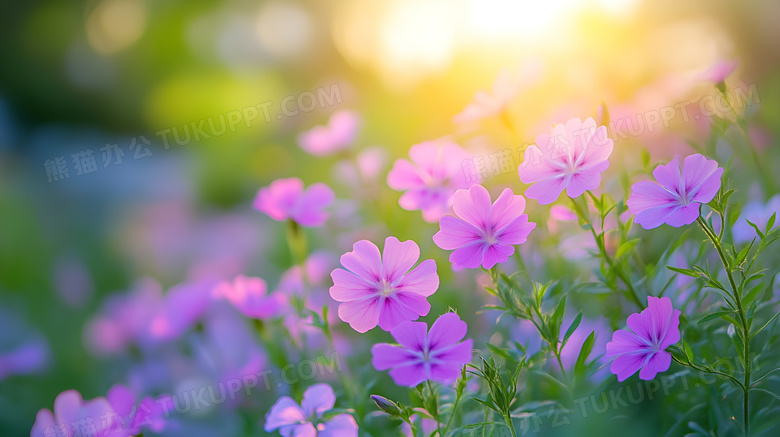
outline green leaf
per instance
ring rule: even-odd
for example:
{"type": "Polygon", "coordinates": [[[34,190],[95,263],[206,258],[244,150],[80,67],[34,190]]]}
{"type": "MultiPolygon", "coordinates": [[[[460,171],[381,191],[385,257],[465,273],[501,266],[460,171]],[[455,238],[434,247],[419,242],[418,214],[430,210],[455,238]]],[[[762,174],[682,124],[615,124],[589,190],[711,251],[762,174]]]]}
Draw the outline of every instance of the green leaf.
{"type": "Polygon", "coordinates": [[[780,316],[780,312],[778,312],[768,321],[760,328],[755,332],[752,334],[750,334],[750,337],[752,337],[756,335],[764,329],[769,325],[779,316],[780,316]]]}
{"type": "Polygon", "coordinates": [[[697,322],[697,324],[702,324],[720,317],[731,314],[734,312],[732,311],[717,311],[719,312],[712,313],[704,317],[697,322]]]}
{"type": "Polygon", "coordinates": [[[502,348],[501,348],[489,343],[487,343],[488,348],[495,354],[501,357],[505,360],[510,361],[516,361],[502,348]]]}
{"type": "Polygon", "coordinates": [[[747,223],[752,227],[753,227],[761,239],[762,240],[764,240],[765,236],[765,234],[759,229],[757,225],[746,219],[747,223]]]}
{"type": "Polygon", "coordinates": [[[592,331],[583,343],[583,345],[580,352],[575,365],[575,372],[579,374],[584,373],[586,361],[593,347],[595,340],[595,331],[592,331]]]}
{"type": "Polygon", "coordinates": [[[551,338],[548,339],[548,342],[552,344],[557,344],[558,340],[558,336],[563,317],[565,312],[566,296],[564,296],[559,302],[555,310],[550,319],[549,333],[551,338]]]}
{"type": "Polygon", "coordinates": [[[575,331],[580,324],[582,319],[582,311],[580,310],[574,320],[570,325],[565,334],[562,342],[561,349],[565,345],[570,337],[575,331]]]}
{"type": "Polygon", "coordinates": [[[775,212],[770,218],[767,223],[766,232],[769,233],[770,231],[774,226],[776,219],[777,213],[775,212]]]}
{"type": "Polygon", "coordinates": [[[689,362],[690,362],[694,359],[694,355],[692,350],[690,346],[687,342],[688,341],[683,340],[683,350],[689,362]]]}
{"type": "Polygon", "coordinates": [[[465,425],[465,426],[461,428],[465,430],[470,430],[482,427],[491,426],[506,426],[506,424],[501,422],[479,422],[481,423],[477,423],[465,425]]]}
{"type": "Polygon", "coordinates": [[[681,268],[676,267],[667,265],[666,268],[667,268],[678,273],[697,278],[701,276],[701,273],[698,272],[694,270],[681,268]]]}
{"type": "Polygon", "coordinates": [[[629,240],[623,243],[619,246],[615,256],[615,260],[618,260],[633,250],[634,248],[641,239],[635,239],[629,240]]]}
{"type": "Polygon", "coordinates": [[[646,169],[648,168],[651,159],[649,151],[645,148],[642,148],[641,153],[642,167],[646,169]]]}

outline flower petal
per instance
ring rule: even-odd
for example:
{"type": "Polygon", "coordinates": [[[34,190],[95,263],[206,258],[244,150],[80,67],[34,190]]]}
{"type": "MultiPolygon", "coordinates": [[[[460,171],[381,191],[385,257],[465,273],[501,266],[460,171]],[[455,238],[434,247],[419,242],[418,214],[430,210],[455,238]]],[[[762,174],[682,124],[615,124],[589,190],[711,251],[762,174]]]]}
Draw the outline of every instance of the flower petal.
{"type": "Polygon", "coordinates": [[[653,354],[649,361],[644,365],[639,374],[640,379],[645,380],[653,380],[658,373],[663,372],[669,369],[671,362],[671,356],[670,352],[660,351],[653,354]]]}
{"type": "Polygon", "coordinates": [[[428,336],[428,344],[431,351],[439,348],[453,345],[462,339],[466,334],[468,326],[456,313],[450,312],[439,317],[433,324],[430,329],[428,336]]]}
{"type": "Polygon", "coordinates": [[[335,394],[331,386],[327,384],[321,383],[310,386],[304,393],[301,405],[306,417],[313,417],[315,414],[318,418],[325,412],[333,408],[336,398],[335,394]]]}
{"type": "Polygon", "coordinates": [[[488,192],[482,185],[474,185],[468,190],[459,190],[455,192],[453,199],[453,208],[456,214],[462,219],[480,229],[484,229],[489,222],[491,211],[491,200],[488,192]]]}
{"type": "Polygon", "coordinates": [[[353,251],[344,254],[340,259],[341,263],[345,268],[369,281],[381,282],[382,264],[378,247],[368,240],[361,240],[353,244],[353,251]]]}
{"type": "Polygon", "coordinates": [[[349,323],[352,328],[361,333],[364,333],[378,325],[380,314],[379,297],[360,300],[341,303],[338,309],[338,314],[342,321],[349,323]]]}
{"type": "Polygon", "coordinates": [[[481,233],[479,229],[460,218],[449,216],[443,216],[440,220],[440,231],[433,236],[434,243],[440,248],[444,250],[453,250],[481,239],[481,233]]]}
{"type": "Polygon", "coordinates": [[[280,427],[302,423],[306,421],[306,417],[303,410],[293,399],[288,396],[282,396],[276,401],[267,414],[264,427],[265,432],[270,432],[280,427]]]}
{"type": "Polygon", "coordinates": [[[411,240],[401,242],[395,237],[386,237],[382,258],[383,265],[384,277],[387,281],[392,282],[400,278],[412,268],[419,258],[420,254],[419,248],[415,242],[411,240]]]}

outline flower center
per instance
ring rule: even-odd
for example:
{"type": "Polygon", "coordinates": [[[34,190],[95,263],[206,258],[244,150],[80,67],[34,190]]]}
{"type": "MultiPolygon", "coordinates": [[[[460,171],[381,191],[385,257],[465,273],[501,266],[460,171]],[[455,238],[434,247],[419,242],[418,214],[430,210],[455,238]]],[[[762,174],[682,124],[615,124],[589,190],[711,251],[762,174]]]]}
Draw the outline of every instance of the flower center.
{"type": "Polygon", "coordinates": [[[483,237],[485,242],[489,245],[492,245],[497,243],[498,242],[498,238],[497,237],[494,233],[493,227],[489,225],[488,225],[485,230],[484,235],[483,237]]]}
{"type": "Polygon", "coordinates": [[[395,293],[396,291],[396,287],[394,286],[389,282],[385,279],[383,279],[380,285],[380,287],[379,291],[381,295],[381,296],[386,297],[395,293]]]}

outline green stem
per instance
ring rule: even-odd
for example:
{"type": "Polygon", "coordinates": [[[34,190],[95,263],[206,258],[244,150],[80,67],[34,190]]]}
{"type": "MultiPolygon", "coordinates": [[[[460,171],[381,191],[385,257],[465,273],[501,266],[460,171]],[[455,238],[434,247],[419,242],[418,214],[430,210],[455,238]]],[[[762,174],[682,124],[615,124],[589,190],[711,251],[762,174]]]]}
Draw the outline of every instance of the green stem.
{"type": "MultiPolygon", "coordinates": [[[[438,402],[437,395],[434,391],[430,380],[426,380],[430,398],[435,401],[436,411],[428,411],[433,415],[436,420],[437,424],[437,430],[441,436],[441,423],[438,411],[438,402]]],[[[429,405],[432,407],[435,405],[431,404],[429,405]]]]}
{"type": "Polygon", "coordinates": [[[744,386],[743,383],[732,375],[715,370],[710,370],[706,368],[691,362],[684,362],[679,360],[673,355],[672,357],[674,361],[683,366],[699,371],[699,372],[712,374],[724,377],[729,379],[733,382],[738,386],[744,390],[744,386]]]}
{"type": "Polygon", "coordinates": [[[446,436],[447,431],[448,431],[455,416],[456,410],[460,400],[462,394],[460,390],[456,393],[456,396],[450,415],[445,426],[444,431],[439,434],[442,437],[446,436]]]}
{"type": "Polygon", "coordinates": [[[287,241],[295,264],[298,265],[303,266],[307,255],[307,247],[306,238],[302,228],[298,223],[291,219],[287,223],[287,241]]]}
{"type": "Polygon", "coordinates": [[[555,354],[556,358],[561,370],[563,379],[567,386],[568,388],[568,380],[566,372],[563,364],[561,358],[560,351],[558,351],[558,348],[556,344],[556,349],[555,354]]]}
{"type": "Polygon", "coordinates": [[[515,431],[511,416],[512,415],[506,415],[505,418],[505,420],[511,432],[513,437],[517,437],[516,431],[515,431]]]}
{"type": "Polygon", "coordinates": [[[607,252],[603,239],[599,237],[588,217],[573,197],[571,199],[572,203],[578,216],[584,223],[588,224],[591,232],[597,245],[601,255],[611,268],[627,287],[630,293],[626,296],[641,310],[645,308],[630,280],[619,265],[617,266],[607,252]]]}
{"type": "Polygon", "coordinates": [[[700,214],[696,221],[708,237],[715,248],[725,269],[730,284],[737,308],[742,333],[743,345],[743,363],[745,371],[744,381],[741,385],[743,392],[743,411],[744,433],[747,437],[749,430],[749,392],[751,380],[750,341],[749,329],[740,291],[737,287],[727,260],[723,251],[720,240],[709,227],[700,214]]]}

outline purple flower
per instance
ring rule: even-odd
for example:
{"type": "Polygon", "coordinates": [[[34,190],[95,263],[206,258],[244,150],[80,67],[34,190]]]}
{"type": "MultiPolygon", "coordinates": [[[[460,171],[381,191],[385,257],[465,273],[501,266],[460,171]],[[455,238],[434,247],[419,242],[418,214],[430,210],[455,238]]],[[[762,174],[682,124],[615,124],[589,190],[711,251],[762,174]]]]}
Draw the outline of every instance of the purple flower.
{"type": "Polygon", "coordinates": [[[102,437],[111,435],[113,424],[111,420],[103,420],[112,417],[114,412],[106,398],[101,397],[85,402],[78,391],[69,390],[59,394],[54,402],[54,413],[47,409],[41,409],[37,414],[36,419],[31,431],[31,437],[48,437],[54,435],[61,437],[74,437],[83,435],[81,427],[89,430],[91,436],[102,437]]]}
{"type": "Polygon", "coordinates": [[[166,293],[163,301],[151,320],[147,328],[151,338],[157,341],[166,341],[175,339],[182,335],[202,317],[213,301],[212,293],[217,281],[207,280],[201,280],[193,282],[180,284],[173,287],[166,293]]]}
{"type": "Polygon", "coordinates": [[[556,124],[551,133],[537,136],[535,145],[531,145],[526,149],[523,162],[518,169],[521,182],[532,185],[525,193],[526,197],[538,200],[540,204],[549,204],[555,201],[565,189],[569,197],[576,198],[586,191],[598,188],[601,182],[601,173],[609,167],[608,159],[613,149],[613,141],[607,135],[606,125],[597,127],[593,119],[589,118],[583,122],[578,118],[572,118],[565,124],[556,124]]]}
{"type": "Polygon", "coordinates": [[[733,239],[735,243],[744,243],[749,241],[757,236],[755,229],[748,224],[748,220],[759,227],[762,230],[766,228],[770,217],[774,214],[780,215],[780,194],[775,194],[768,202],[764,203],[760,201],[753,201],[745,205],[742,210],[739,218],[733,226],[732,231],[733,239]]]}
{"type": "Polygon", "coordinates": [[[665,371],[670,367],[672,355],[664,349],[680,341],[679,321],[680,311],[673,309],[671,301],[668,297],[659,298],[648,296],[648,307],[640,312],[628,316],[627,323],[632,332],[625,330],[618,330],[613,333],[612,341],[606,344],[606,354],[608,358],[615,357],[610,370],[621,382],[640,370],[639,377],[643,380],[652,380],[657,373],[665,371]]]}
{"type": "Polygon", "coordinates": [[[390,369],[389,374],[397,385],[413,387],[427,380],[450,384],[460,376],[462,367],[471,360],[473,341],[470,339],[460,342],[466,334],[467,326],[456,313],[447,313],[437,319],[428,331],[426,322],[404,322],[389,332],[400,345],[394,345],[385,343],[375,344],[372,348],[372,363],[376,369],[381,371],[390,369]]]}
{"type": "Polygon", "coordinates": [[[37,373],[43,371],[49,363],[51,352],[45,338],[36,334],[32,339],[24,343],[9,351],[4,351],[0,352],[0,381],[11,375],[24,375],[37,373]]]}
{"type": "Polygon", "coordinates": [[[322,225],[328,217],[328,213],[323,210],[332,203],[335,196],[332,190],[323,183],[314,183],[305,190],[303,182],[297,178],[287,178],[274,180],[269,186],[262,188],[258,193],[253,203],[254,208],[265,213],[275,220],[279,221],[291,219],[302,226],[309,227],[316,227],[322,225]]]}
{"type": "Polygon", "coordinates": [[[335,404],[336,398],[332,388],[326,384],[317,384],[310,387],[304,392],[303,399],[300,405],[287,395],[278,399],[267,414],[264,428],[267,433],[279,428],[280,435],[287,437],[358,437],[358,427],[353,417],[348,414],[340,414],[327,421],[322,420],[323,414],[332,409],[335,404]]]}
{"type": "Polygon", "coordinates": [[[388,237],[385,241],[384,249],[381,258],[378,247],[370,241],[362,240],[355,243],[352,251],[341,256],[341,263],[346,269],[335,269],[331,274],[334,284],[330,289],[330,294],[333,299],[341,303],[338,310],[339,317],[357,331],[363,333],[378,325],[385,331],[391,330],[399,324],[428,314],[430,306],[426,298],[431,295],[438,289],[439,281],[434,260],[427,259],[410,271],[420,256],[419,246],[413,241],[400,242],[396,237],[388,237]]]}
{"type": "Polygon", "coordinates": [[[286,296],[280,292],[267,293],[267,285],[263,279],[255,277],[247,277],[243,275],[239,275],[232,282],[222,282],[213,291],[214,296],[223,298],[229,301],[244,315],[251,318],[264,319],[278,315],[281,309],[286,304],[286,296]]]}
{"type": "Polygon", "coordinates": [[[117,384],[110,388],[107,394],[107,398],[114,412],[119,416],[114,428],[112,430],[116,433],[120,424],[125,434],[133,436],[141,433],[144,429],[148,429],[158,432],[162,431],[165,427],[164,413],[162,405],[158,403],[151,397],[145,397],[137,403],[136,395],[130,388],[117,384]]]}
{"type": "Polygon", "coordinates": [[[396,161],[387,178],[388,184],[392,189],[399,191],[406,191],[399,200],[399,205],[406,210],[422,210],[424,220],[428,222],[436,222],[442,216],[447,213],[452,203],[452,197],[455,191],[460,188],[467,188],[473,183],[467,183],[462,167],[463,160],[471,158],[462,148],[453,142],[446,141],[440,143],[426,142],[411,146],[409,153],[412,162],[402,159],[396,161]]]}
{"type": "Polygon", "coordinates": [[[453,208],[458,217],[445,216],[440,219],[440,230],[432,237],[438,247],[445,250],[454,250],[449,258],[455,269],[483,267],[488,270],[498,263],[504,263],[515,251],[514,245],[525,243],[530,232],[535,228],[536,224],[528,222],[528,216],[524,214],[525,200],[522,196],[514,195],[510,189],[506,188],[492,205],[488,191],[482,185],[474,185],[468,190],[459,190],[454,194],[453,208]]]}
{"type": "Polygon", "coordinates": [[[161,286],[154,280],[150,278],[140,278],[133,285],[129,293],[114,294],[105,299],[98,314],[87,322],[84,331],[84,340],[88,350],[97,355],[112,355],[122,352],[133,343],[143,348],[152,344],[152,337],[149,332],[149,325],[156,313],[163,306],[163,292],[161,286]]]}
{"type": "Polygon", "coordinates": [[[46,370],[51,361],[51,350],[45,336],[29,325],[18,309],[6,302],[6,308],[0,308],[0,383],[5,378],[15,375],[26,375],[38,373],[46,370]]]}
{"type": "Polygon", "coordinates": [[[664,223],[674,227],[692,224],[699,216],[699,206],[712,200],[720,188],[723,170],[716,161],[707,159],[701,154],[686,156],[681,171],[679,155],[670,164],[657,166],[652,173],[658,183],[644,181],[633,184],[627,204],[630,211],[637,216],[635,221],[646,229],[656,228],[664,223]]]}
{"type": "Polygon", "coordinates": [[[311,154],[317,156],[325,156],[343,149],[350,145],[355,138],[359,125],[359,117],[353,111],[342,110],[331,115],[327,125],[323,126],[317,126],[308,131],[303,133],[298,137],[298,141],[302,149],[311,154]]]}
{"type": "Polygon", "coordinates": [[[721,59],[716,61],[705,71],[699,76],[701,80],[705,80],[717,84],[724,82],[727,77],[738,67],[738,60],[729,60],[721,59]]]}

